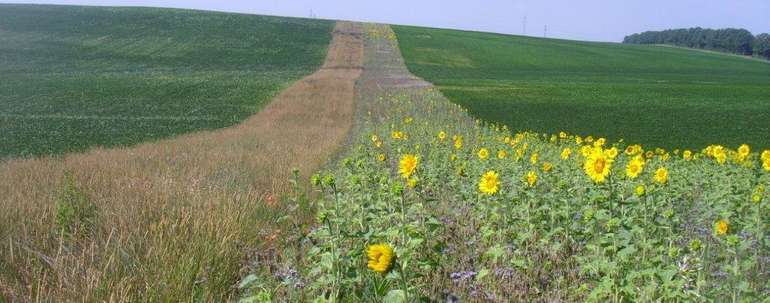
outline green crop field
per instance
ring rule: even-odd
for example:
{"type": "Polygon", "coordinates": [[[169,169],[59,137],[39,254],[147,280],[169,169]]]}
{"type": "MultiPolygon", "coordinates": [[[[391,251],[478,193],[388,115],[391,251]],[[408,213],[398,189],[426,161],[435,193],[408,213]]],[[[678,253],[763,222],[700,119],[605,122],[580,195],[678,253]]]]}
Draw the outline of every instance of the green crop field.
{"type": "Polygon", "coordinates": [[[651,147],[678,148],[702,148],[711,143],[736,147],[743,142],[758,147],[770,147],[770,64],[733,56],[666,47],[571,41],[449,30],[396,26],[395,30],[407,65],[413,73],[434,83],[451,100],[465,107],[476,117],[508,125],[514,130],[527,130],[550,133],[564,131],[581,135],[603,136],[613,140],[621,139],[651,147]]]}
{"type": "Polygon", "coordinates": [[[167,9],[133,8],[105,8],[60,6],[0,5],[0,137],[0,158],[82,151],[94,146],[124,146],[192,131],[230,126],[253,114],[281,89],[318,68],[324,60],[334,22],[327,21],[167,9]]]}

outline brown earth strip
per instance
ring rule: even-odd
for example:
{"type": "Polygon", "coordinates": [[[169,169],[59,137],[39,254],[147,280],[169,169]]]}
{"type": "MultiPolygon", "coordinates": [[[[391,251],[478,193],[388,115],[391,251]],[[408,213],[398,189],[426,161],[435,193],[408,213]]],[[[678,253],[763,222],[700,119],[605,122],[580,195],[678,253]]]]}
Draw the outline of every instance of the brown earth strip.
{"type": "Polygon", "coordinates": [[[96,149],[86,153],[44,158],[0,161],[0,297],[31,301],[219,301],[230,295],[243,261],[249,259],[243,252],[267,236],[264,230],[273,230],[279,217],[288,209],[274,198],[287,193],[291,168],[298,168],[305,176],[325,163],[345,140],[353,124],[356,81],[361,73],[363,62],[362,28],[360,24],[338,22],[324,66],[317,72],[299,81],[283,92],[261,111],[237,126],[219,130],[184,135],[177,138],[120,149],[96,149]],[[63,236],[56,224],[57,200],[61,200],[65,172],[70,172],[75,180],[75,191],[84,194],[96,207],[96,219],[91,232],[80,232],[73,236],[63,236]]]}

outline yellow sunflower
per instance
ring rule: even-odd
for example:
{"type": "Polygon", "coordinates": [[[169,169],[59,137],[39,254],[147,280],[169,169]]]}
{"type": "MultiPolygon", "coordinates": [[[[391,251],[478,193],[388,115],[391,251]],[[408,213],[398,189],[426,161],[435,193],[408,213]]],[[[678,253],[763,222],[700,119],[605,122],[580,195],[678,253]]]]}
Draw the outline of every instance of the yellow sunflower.
{"type": "Polygon", "coordinates": [[[568,160],[572,152],[572,149],[570,148],[564,148],[562,151],[560,156],[562,160],[568,160]]]}
{"type": "Polygon", "coordinates": [[[637,185],[634,192],[635,192],[635,195],[640,197],[644,195],[646,193],[646,189],[644,185],[642,184],[638,184],[640,185],[637,185]]]}
{"type": "Polygon", "coordinates": [[[719,219],[715,224],[714,229],[716,234],[719,235],[724,235],[728,233],[729,229],[729,223],[728,221],[724,219],[719,219]]]}
{"type": "Polygon", "coordinates": [[[367,265],[369,269],[379,273],[386,273],[391,267],[393,262],[394,256],[394,252],[391,246],[387,244],[376,244],[370,245],[367,249],[367,253],[368,261],[367,265]]]}
{"type": "Polygon", "coordinates": [[[766,161],[770,160],[770,150],[764,150],[761,155],[761,159],[764,161],[766,161]]]}
{"type": "Polygon", "coordinates": [[[377,157],[378,161],[383,162],[387,159],[386,158],[385,154],[379,154],[377,157]]]}
{"type": "Polygon", "coordinates": [[[445,140],[447,135],[446,134],[444,131],[440,131],[438,134],[438,138],[443,142],[445,140]]]}
{"type": "Polygon", "coordinates": [[[533,187],[536,183],[538,179],[538,177],[535,171],[529,171],[527,175],[526,176],[526,183],[527,183],[529,187],[533,187]]]}
{"type": "Polygon", "coordinates": [[[727,156],[725,149],[723,146],[717,145],[718,146],[714,146],[711,152],[714,158],[719,164],[723,164],[726,162],[727,156]]]}
{"type": "Polygon", "coordinates": [[[505,159],[507,155],[507,152],[504,150],[499,150],[497,154],[497,158],[500,159],[505,159]]]}
{"type": "Polygon", "coordinates": [[[454,146],[457,150],[458,149],[462,148],[463,144],[463,140],[462,136],[456,136],[454,139],[454,146]]]}
{"type": "Polygon", "coordinates": [[[531,155],[530,159],[530,163],[533,165],[537,164],[539,159],[539,157],[538,153],[535,153],[531,155]]]}
{"type": "Polygon", "coordinates": [[[666,184],[669,178],[668,170],[664,167],[661,167],[656,170],[654,177],[655,182],[659,183],[660,184],[666,184]]]}
{"type": "Polygon", "coordinates": [[[481,148],[478,152],[477,154],[480,159],[484,160],[488,158],[489,157],[489,153],[488,149],[484,148],[481,148]]]}
{"type": "Polygon", "coordinates": [[[606,179],[610,172],[613,161],[613,159],[607,156],[604,152],[601,147],[595,147],[589,152],[584,163],[584,170],[589,177],[596,183],[603,183],[606,179]]]}
{"type": "Polygon", "coordinates": [[[685,150],[683,153],[683,159],[687,161],[690,161],[692,158],[692,151],[688,150],[685,150]]]}
{"type": "Polygon", "coordinates": [[[496,193],[499,189],[499,183],[498,174],[493,171],[487,171],[481,178],[478,185],[478,188],[480,192],[488,195],[492,195],[496,193]]]}
{"type": "Polygon", "coordinates": [[[634,179],[638,177],[639,175],[643,170],[645,164],[645,160],[640,156],[636,156],[627,164],[626,169],[626,174],[630,179],[634,179]]]}
{"type": "Polygon", "coordinates": [[[740,158],[744,159],[750,154],[751,150],[748,144],[742,144],[738,149],[738,154],[740,158]]]}
{"type": "Polygon", "coordinates": [[[550,162],[544,162],[542,166],[542,168],[544,172],[548,172],[552,170],[553,166],[550,162]]]}
{"type": "Polygon", "coordinates": [[[414,155],[408,154],[404,154],[400,160],[399,165],[399,172],[403,178],[408,179],[415,172],[417,167],[419,163],[419,158],[414,155]]]}

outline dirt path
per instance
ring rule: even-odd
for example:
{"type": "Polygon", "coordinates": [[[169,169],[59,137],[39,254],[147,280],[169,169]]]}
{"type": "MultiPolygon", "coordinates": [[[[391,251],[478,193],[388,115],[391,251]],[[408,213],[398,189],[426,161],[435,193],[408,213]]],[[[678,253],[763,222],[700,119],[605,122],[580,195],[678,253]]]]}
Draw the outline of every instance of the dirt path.
{"type": "Polygon", "coordinates": [[[363,61],[362,25],[340,22],[336,26],[325,63],[319,71],[297,82],[278,96],[260,112],[237,126],[219,130],[190,134],[167,140],[121,149],[98,149],[85,153],[58,157],[0,162],[0,257],[0,296],[33,300],[36,295],[55,300],[135,301],[137,295],[146,298],[151,294],[159,301],[191,301],[186,297],[177,295],[194,292],[189,279],[197,279],[195,291],[215,301],[221,287],[230,287],[232,278],[211,275],[237,270],[243,260],[243,246],[250,244],[259,236],[260,224],[267,224],[281,213],[281,205],[273,205],[274,196],[285,192],[292,167],[297,168],[305,175],[320,167],[343,143],[353,125],[355,84],[361,73],[363,61]],[[71,172],[79,189],[97,206],[98,214],[93,233],[73,247],[63,242],[55,222],[57,197],[61,190],[65,172],[71,172]],[[247,215],[262,207],[274,207],[255,218],[247,215]]]}

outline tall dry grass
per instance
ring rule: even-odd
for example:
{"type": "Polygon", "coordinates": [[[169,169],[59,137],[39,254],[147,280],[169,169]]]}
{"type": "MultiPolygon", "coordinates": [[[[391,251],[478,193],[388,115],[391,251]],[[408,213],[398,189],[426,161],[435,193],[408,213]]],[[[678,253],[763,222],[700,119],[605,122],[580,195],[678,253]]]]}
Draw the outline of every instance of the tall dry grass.
{"type": "Polygon", "coordinates": [[[355,83],[360,74],[363,54],[360,25],[338,22],[324,68],[294,84],[260,112],[241,124],[230,128],[181,136],[177,138],[121,149],[96,149],[87,153],[45,158],[8,160],[0,164],[0,294],[8,301],[58,302],[73,301],[221,301],[232,297],[235,284],[251,255],[280,236],[287,224],[300,223],[312,214],[280,201],[291,189],[287,182],[293,168],[300,169],[302,179],[330,158],[344,141],[353,123],[355,83]],[[85,219],[85,227],[73,232],[64,232],[57,219],[68,199],[67,188],[83,197],[86,202],[95,205],[95,214],[85,219]],[[73,180],[67,184],[65,174],[71,174],[73,180]]]}

